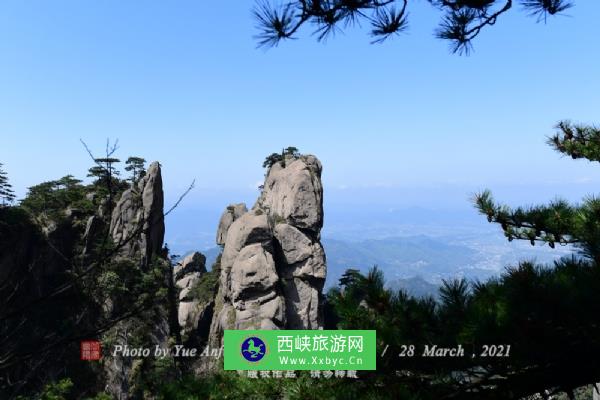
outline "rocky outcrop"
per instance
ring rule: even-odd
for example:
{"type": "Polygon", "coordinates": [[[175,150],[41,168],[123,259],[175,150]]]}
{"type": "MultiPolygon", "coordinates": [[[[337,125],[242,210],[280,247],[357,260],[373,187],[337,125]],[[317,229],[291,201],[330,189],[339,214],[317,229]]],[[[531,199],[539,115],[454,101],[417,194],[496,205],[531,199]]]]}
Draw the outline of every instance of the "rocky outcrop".
{"type": "Polygon", "coordinates": [[[322,167],[320,162],[315,156],[307,155],[299,158],[287,157],[285,161],[276,163],[271,167],[266,178],[263,191],[254,208],[260,208],[264,210],[278,222],[283,221],[300,229],[305,229],[318,236],[323,224],[323,190],[321,180],[322,167]]]}
{"type": "Polygon", "coordinates": [[[225,243],[226,237],[228,230],[232,223],[240,217],[247,212],[246,204],[240,203],[238,204],[233,204],[228,206],[223,213],[220,219],[219,224],[217,231],[216,243],[219,245],[224,245],[225,243]]]}
{"type": "Polygon", "coordinates": [[[96,242],[100,240],[105,230],[106,225],[103,219],[97,215],[93,215],[88,218],[86,225],[85,231],[83,237],[83,242],[84,242],[82,255],[85,256],[89,254],[91,249],[96,245],[96,242]]]}
{"type": "Polygon", "coordinates": [[[178,321],[182,330],[182,334],[188,334],[197,328],[198,322],[205,308],[201,305],[192,292],[194,286],[206,271],[205,263],[207,258],[199,252],[194,252],[186,257],[175,266],[173,274],[175,285],[179,291],[178,321]]]}
{"type": "Polygon", "coordinates": [[[176,282],[182,279],[186,276],[193,273],[197,273],[202,274],[206,272],[206,257],[201,253],[197,252],[193,252],[182,259],[182,261],[178,262],[174,268],[173,272],[174,278],[176,282]]]}
{"type": "MultiPolygon", "coordinates": [[[[164,204],[161,168],[159,162],[154,162],[149,167],[144,177],[123,192],[112,211],[108,232],[118,250],[118,255],[123,258],[133,260],[142,271],[147,270],[153,261],[152,268],[158,268],[162,272],[165,288],[171,284],[171,263],[163,257],[162,250],[165,230],[163,208],[164,204]]],[[[146,346],[166,347],[171,332],[169,321],[176,316],[170,316],[171,310],[175,311],[174,305],[165,303],[147,311],[143,317],[122,320],[106,334],[112,337],[114,345],[128,345],[132,331],[141,332],[146,346]]],[[[114,398],[127,399],[134,390],[132,383],[142,367],[141,363],[129,357],[108,355],[105,366],[106,378],[106,389],[114,398]]],[[[191,257],[178,273],[183,274],[195,268],[194,273],[198,275],[204,266],[204,259],[205,258],[191,257]]],[[[91,219],[86,228],[86,239],[91,240],[99,229],[94,225],[99,222],[91,219]]],[[[191,284],[192,278],[188,278],[186,287],[191,284]]],[[[172,303],[175,299],[168,299],[172,303]]]]}
{"type": "Polygon", "coordinates": [[[160,163],[153,162],[142,179],[123,192],[112,213],[110,225],[110,234],[115,244],[121,247],[119,252],[122,256],[130,258],[138,258],[143,266],[147,266],[153,255],[160,254],[163,244],[165,229],[163,214],[164,201],[163,196],[163,189],[160,163]]]}
{"type": "Polygon", "coordinates": [[[275,227],[274,233],[279,252],[280,277],[284,283],[283,292],[286,299],[286,306],[287,328],[292,329],[316,329],[322,327],[321,292],[326,276],[326,267],[325,254],[321,243],[314,237],[301,231],[292,225],[286,224],[280,224],[275,227]]]}
{"type": "Polygon", "coordinates": [[[326,259],[320,240],[320,231],[323,225],[323,190],[321,182],[322,166],[316,157],[309,155],[296,157],[289,156],[273,165],[268,172],[263,190],[253,209],[233,219],[234,212],[228,208],[221,219],[217,241],[225,237],[221,263],[220,284],[210,336],[221,337],[223,329],[319,329],[323,327],[322,314],[322,290],[326,275],[326,259]]]}
{"type": "MultiPolygon", "coordinates": [[[[28,195],[29,207],[0,207],[0,290],[4,315],[0,324],[0,337],[5,349],[0,382],[0,398],[28,397],[41,391],[45,384],[61,376],[84,379],[74,385],[86,387],[72,396],[80,398],[103,390],[115,399],[141,398],[144,389],[142,377],[154,368],[152,357],[141,359],[113,354],[114,346],[123,345],[166,348],[171,334],[177,331],[177,312],[174,302],[171,265],[162,252],[164,230],[163,211],[163,196],[160,165],[153,163],[146,177],[124,192],[125,181],[115,180],[115,198],[107,198],[101,181],[84,186],[71,177],[43,184],[43,198],[56,196],[56,200],[42,206],[37,204],[41,197],[33,191],[28,195]],[[99,339],[103,346],[102,362],[82,363],[58,345],[64,332],[81,339],[99,339]],[[52,300],[58,292],[67,301],[45,301],[42,307],[22,307],[38,303],[42,299],[52,300]],[[120,253],[115,257],[109,246],[112,238],[120,253]],[[66,285],[78,270],[77,277],[75,285],[66,285]],[[31,357],[19,357],[27,352],[31,357]],[[152,270],[148,270],[150,258],[152,270]]],[[[195,256],[180,269],[182,274],[203,272],[204,259],[195,256]]]]}

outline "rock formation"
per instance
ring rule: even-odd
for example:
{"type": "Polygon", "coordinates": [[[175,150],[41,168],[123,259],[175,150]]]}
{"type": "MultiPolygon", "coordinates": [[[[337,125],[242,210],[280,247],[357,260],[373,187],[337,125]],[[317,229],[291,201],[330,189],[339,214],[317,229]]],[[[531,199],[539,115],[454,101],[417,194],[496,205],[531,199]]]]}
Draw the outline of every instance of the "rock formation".
{"type": "Polygon", "coordinates": [[[240,217],[247,212],[246,204],[241,203],[239,204],[235,204],[229,205],[223,213],[220,219],[219,224],[217,231],[216,243],[219,245],[224,245],[227,233],[227,232],[232,223],[240,217]]]}
{"type": "MultiPolygon", "coordinates": [[[[163,242],[165,230],[163,210],[164,202],[160,163],[154,162],[149,167],[145,176],[122,193],[111,214],[109,232],[115,245],[119,247],[118,253],[120,257],[133,260],[142,271],[148,269],[151,262],[162,271],[165,286],[169,286],[171,279],[171,268],[168,260],[162,257],[163,242]]],[[[143,331],[147,347],[165,347],[170,336],[169,316],[170,304],[162,304],[141,320],[131,319],[121,321],[108,332],[108,336],[113,336],[114,345],[128,345],[130,332],[137,330],[143,331]]],[[[127,399],[131,393],[132,377],[136,375],[141,363],[128,357],[117,356],[113,357],[107,356],[106,371],[106,389],[114,398],[127,399]]],[[[182,275],[196,268],[193,273],[199,274],[203,267],[204,260],[192,257],[178,272],[182,275]]],[[[94,221],[90,219],[86,236],[93,237],[94,221]]],[[[186,279],[192,281],[192,276],[186,279]]]]}
{"type": "Polygon", "coordinates": [[[184,335],[188,334],[197,328],[199,320],[206,307],[196,298],[192,292],[194,286],[206,271],[205,263],[207,258],[199,252],[195,252],[185,257],[185,258],[175,266],[173,273],[175,284],[179,291],[178,321],[184,335]]]}
{"type": "Polygon", "coordinates": [[[315,156],[300,156],[288,156],[282,161],[275,163],[267,173],[264,188],[256,203],[250,211],[242,213],[243,205],[229,206],[221,219],[217,236],[217,242],[224,245],[221,261],[220,283],[211,330],[211,338],[220,337],[224,329],[322,329],[322,290],[326,274],[326,259],[320,240],[320,231],[323,225],[323,190],[321,182],[321,164],[315,156]]]}
{"type": "Polygon", "coordinates": [[[165,229],[163,214],[164,201],[162,180],[160,164],[154,161],[150,166],[142,179],[123,192],[112,213],[110,225],[110,233],[116,245],[123,245],[119,253],[128,258],[138,257],[142,265],[146,265],[150,262],[152,255],[160,254],[163,244],[165,229]],[[129,240],[133,234],[134,240],[129,240]]]}

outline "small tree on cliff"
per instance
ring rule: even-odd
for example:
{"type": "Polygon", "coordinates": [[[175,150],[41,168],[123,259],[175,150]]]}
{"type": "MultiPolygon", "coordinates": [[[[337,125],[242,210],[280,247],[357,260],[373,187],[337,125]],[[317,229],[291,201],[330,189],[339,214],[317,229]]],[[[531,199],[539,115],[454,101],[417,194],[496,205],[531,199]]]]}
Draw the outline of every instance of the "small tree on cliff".
{"type": "Polygon", "coordinates": [[[288,157],[298,158],[300,155],[298,148],[293,146],[289,146],[286,148],[282,149],[281,153],[273,153],[267,157],[263,163],[263,168],[271,168],[274,164],[278,162],[282,162],[283,167],[285,167],[285,158],[288,157]]]}
{"type": "Polygon", "coordinates": [[[125,170],[132,173],[130,179],[132,183],[135,183],[145,175],[145,164],[146,160],[144,158],[131,156],[127,159],[125,163],[126,165],[125,170]]]}
{"type": "Polygon", "coordinates": [[[98,158],[93,155],[86,143],[82,140],[80,140],[86,150],[96,165],[89,169],[88,177],[96,177],[94,184],[99,190],[102,193],[107,192],[108,208],[108,215],[112,214],[112,209],[115,195],[122,183],[118,178],[120,174],[118,170],[115,168],[114,164],[119,163],[119,159],[113,157],[118,148],[118,140],[112,143],[107,138],[104,157],[98,158]]]}
{"type": "Polygon", "coordinates": [[[99,186],[106,186],[117,177],[121,174],[113,165],[120,162],[120,160],[116,158],[109,158],[97,158],[93,160],[98,164],[88,169],[88,177],[95,178],[95,184],[99,186]]]}
{"type": "MultiPolygon", "coordinates": [[[[358,25],[363,21],[370,26],[370,35],[373,39],[371,43],[380,43],[392,36],[406,31],[408,24],[408,0],[289,0],[275,4],[267,0],[257,0],[253,11],[259,32],[256,36],[259,46],[274,47],[282,40],[294,38],[301,27],[305,25],[311,25],[315,27],[314,33],[320,42],[341,31],[343,27],[358,25]]],[[[427,0],[431,5],[442,13],[441,23],[435,33],[438,38],[450,41],[452,52],[467,53],[472,47],[471,42],[484,28],[495,24],[501,16],[513,8],[517,1],[509,0],[427,0]]],[[[520,0],[523,9],[539,21],[553,15],[559,14],[573,6],[573,2],[568,0],[520,0]]]]}
{"type": "Polygon", "coordinates": [[[9,204],[13,202],[15,198],[15,195],[11,184],[9,183],[7,174],[2,168],[3,164],[0,162],[0,199],[2,199],[2,206],[4,206],[8,203],[9,204]]]}
{"type": "Polygon", "coordinates": [[[300,155],[298,148],[293,146],[289,146],[283,150],[284,155],[291,156],[295,158],[299,157],[300,155]]]}
{"type": "Polygon", "coordinates": [[[281,154],[277,153],[272,153],[271,155],[267,156],[264,162],[263,163],[263,168],[271,168],[275,163],[280,162],[283,158],[281,154]]]}
{"type": "Polygon", "coordinates": [[[0,287],[0,353],[0,392],[8,398],[17,398],[22,394],[29,394],[56,376],[49,374],[57,363],[61,365],[61,373],[70,376],[76,382],[90,382],[87,367],[69,355],[76,354],[81,338],[97,338],[124,322],[134,319],[139,328],[137,340],[147,332],[157,307],[164,306],[168,292],[165,278],[166,262],[160,256],[152,259],[147,268],[140,268],[139,259],[123,258],[120,252],[130,241],[135,240],[152,225],[159,223],[176,208],[193,187],[194,183],[178,198],[175,204],[156,218],[142,217],[122,239],[114,243],[107,228],[112,214],[110,210],[101,215],[97,213],[98,207],[90,207],[87,212],[57,225],[52,235],[44,235],[37,222],[41,213],[64,217],[64,209],[85,201],[88,191],[107,193],[124,189],[121,181],[115,178],[112,151],[107,144],[107,157],[95,158],[86,145],[82,142],[96,166],[97,177],[111,184],[113,178],[119,185],[102,189],[97,186],[83,187],[78,180],[69,175],[56,181],[45,182],[31,188],[19,207],[0,207],[0,237],[7,239],[0,242],[0,254],[8,256],[6,276],[0,287]],[[94,236],[98,239],[89,241],[81,236],[81,221],[86,221],[92,215],[105,221],[94,236]],[[86,249],[85,255],[80,255],[83,245],[86,249]],[[105,308],[107,301],[111,301],[111,307],[105,308]]]}

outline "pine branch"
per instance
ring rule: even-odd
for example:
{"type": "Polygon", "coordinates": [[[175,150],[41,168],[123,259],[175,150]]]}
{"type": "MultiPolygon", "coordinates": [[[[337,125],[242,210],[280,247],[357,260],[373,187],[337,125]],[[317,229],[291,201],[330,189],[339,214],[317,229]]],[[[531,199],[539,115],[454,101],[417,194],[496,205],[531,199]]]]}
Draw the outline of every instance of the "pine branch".
{"type": "Polygon", "coordinates": [[[557,151],[570,156],[574,159],[584,158],[590,161],[600,161],[600,129],[590,125],[574,124],[568,121],[561,121],[556,125],[557,133],[548,139],[548,143],[557,151]]]}
{"type": "Polygon", "coordinates": [[[492,197],[491,192],[487,190],[475,196],[474,202],[480,213],[487,216],[488,221],[500,224],[508,240],[528,240],[533,246],[537,242],[547,243],[552,249],[557,244],[565,245],[570,244],[583,244],[583,238],[578,227],[581,223],[583,212],[581,208],[571,206],[566,201],[557,200],[546,206],[538,206],[526,208],[519,207],[514,209],[496,203],[492,197]]]}
{"type": "Polygon", "coordinates": [[[486,26],[494,25],[500,15],[505,13],[512,8],[512,0],[507,0],[503,7],[488,15],[489,9],[495,1],[485,1],[461,1],[452,2],[444,1],[442,3],[451,10],[444,18],[436,34],[438,38],[452,41],[452,53],[467,54],[472,50],[472,40],[479,35],[482,29],[486,26]]]}
{"type": "MultiPolygon", "coordinates": [[[[259,32],[255,37],[258,42],[258,47],[275,47],[284,39],[293,39],[300,28],[307,23],[311,23],[316,27],[313,32],[319,41],[323,41],[341,30],[340,25],[345,27],[359,25],[361,20],[368,22],[372,27],[370,35],[374,37],[371,43],[381,43],[393,35],[404,32],[408,26],[407,13],[408,0],[302,0],[287,1],[274,6],[270,0],[257,0],[253,12],[259,32]]],[[[513,8],[514,0],[427,0],[431,4],[443,13],[439,29],[435,32],[438,38],[451,41],[453,53],[466,54],[472,50],[472,40],[479,35],[485,27],[494,25],[500,16],[513,8]]],[[[572,7],[573,3],[567,0],[519,0],[523,7],[529,14],[545,21],[548,15],[557,15],[572,7]]]]}
{"type": "Polygon", "coordinates": [[[407,1],[405,0],[401,9],[398,11],[393,7],[386,9],[377,9],[375,17],[372,21],[373,28],[371,32],[372,36],[377,37],[370,43],[381,43],[391,36],[396,35],[404,31],[408,28],[408,22],[406,16],[407,1]]]}
{"type": "Polygon", "coordinates": [[[546,21],[548,15],[554,15],[563,12],[569,8],[573,7],[573,3],[569,1],[563,0],[522,0],[523,7],[530,12],[530,16],[536,16],[538,22],[542,20],[546,21]]]}
{"type": "Polygon", "coordinates": [[[275,7],[268,0],[259,0],[252,11],[258,23],[257,28],[260,33],[254,37],[258,40],[258,47],[275,47],[284,39],[292,39],[299,29],[308,22],[312,22],[316,27],[313,32],[317,37],[317,41],[323,41],[336,32],[341,31],[340,24],[347,26],[356,24],[361,18],[367,20],[373,27],[371,35],[379,37],[373,42],[381,42],[391,35],[405,30],[407,25],[406,18],[406,9],[408,0],[402,0],[402,6],[399,11],[386,7],[395,4],[397,0],[308,0],[290,1],[275,7]]]}

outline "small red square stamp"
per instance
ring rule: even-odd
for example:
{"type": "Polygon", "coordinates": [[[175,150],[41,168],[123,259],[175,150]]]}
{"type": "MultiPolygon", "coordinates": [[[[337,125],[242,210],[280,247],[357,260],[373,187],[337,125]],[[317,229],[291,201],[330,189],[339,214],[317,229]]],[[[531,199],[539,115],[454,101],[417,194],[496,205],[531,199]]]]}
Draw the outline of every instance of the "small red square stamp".
{"type": "Polygon", "coordinates": [[[80,356],[81,360],[90,361],[95,361],[100,360],[101,356],[101,343],[96,340],[86,340],[80,342],[80,356]]]}

